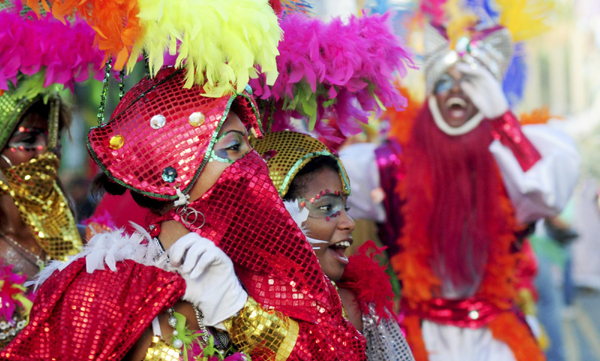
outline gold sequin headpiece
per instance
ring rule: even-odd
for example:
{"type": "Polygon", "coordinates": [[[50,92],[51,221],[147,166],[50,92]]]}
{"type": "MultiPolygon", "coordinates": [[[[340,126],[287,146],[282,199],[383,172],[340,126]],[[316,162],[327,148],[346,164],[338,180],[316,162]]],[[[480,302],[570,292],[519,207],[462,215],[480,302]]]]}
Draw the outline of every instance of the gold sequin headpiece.
{"type": "MultiPolygon", "coordinates": [[[[44,95],[40,94],[32,98],[22,97],[13,92],[6,92],[0,96],[0,150],[4,148],[20,122],[22,118],[32,105],[39,101],[44,101],[44,95]]],[[[50,110],[47,118],[49,135],[48,144],[48,149],[52,150],[57,147],[60,116],[61,99],[56,92],[54,94],[47,96],[50,106],[50,110]]]]}
{"type": "Polygon", "coordinates": [[[252,144],[254,148],[267,162],[271,178],[282,199],[287,193],[291,183],[300,170],[313,159],[323,156],[332,158],[337,162],[339,169],[339,173],[343,186],[343,192],[345,196],[350,194],[350,184],[348,176],[344,167],[338,156],[332,153],[330,149],[318,140],[306,134],[289,131],[267,133],[263,139],[254,139],[252,144]]]}

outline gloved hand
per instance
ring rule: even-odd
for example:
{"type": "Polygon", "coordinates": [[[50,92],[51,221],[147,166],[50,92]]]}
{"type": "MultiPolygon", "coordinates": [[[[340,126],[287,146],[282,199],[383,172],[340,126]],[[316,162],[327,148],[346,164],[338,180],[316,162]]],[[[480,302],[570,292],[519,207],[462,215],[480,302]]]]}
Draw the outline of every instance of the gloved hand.
{"type": "Polygon", "coordinates": [[[235,315],[245,305],[248,295],[241,285],[235,273],[233,263],[226,254],[211,241],[194,233],[189,233],[178,240],[169,248],[168,252],[170,259],[170,263],[186,281],[186,290],[183,300],[190,302],[201,310],[204,316],[204,323],[208,326],[213,326],[235,315]]]}
{"type": "Polygon", "coordinates": [[[465,75],[465,80],[461,82],[461,88],[484,116],[485,118],[492,119],[496,118],[502,115],[509,109],[509,105],[503,91],[501,82],[496,79],[489,71],[482,66],[471,67],[471,65],[463,63],[458,63],[455,68],[465,75]]]}

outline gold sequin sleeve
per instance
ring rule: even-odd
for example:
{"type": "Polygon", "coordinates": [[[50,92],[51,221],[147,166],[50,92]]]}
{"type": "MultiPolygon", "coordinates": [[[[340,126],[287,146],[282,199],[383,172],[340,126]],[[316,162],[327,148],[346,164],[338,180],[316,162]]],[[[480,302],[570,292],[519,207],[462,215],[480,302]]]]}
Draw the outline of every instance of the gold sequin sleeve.
{"type": "Polygon", "coordinates": [[[159,337],[157,336],[153,336],[152,342],[148,349],[146,355],[142,361],[180,361],[180,350],[173,347],[168,344],[159,337]]]}
{"type": "Polygon", "coordinates": [[[295,346],[299,332],[299,327],[298,323],[280,312],[264,309],[250,296],[244,306],[240,311],[239,314],[225,321],[224,324],[231,337],[234,344],[238,349],[250,355],[256,352],[273,354],[276,361],[282,360],[286,360],[290,355],[295,346]]]}

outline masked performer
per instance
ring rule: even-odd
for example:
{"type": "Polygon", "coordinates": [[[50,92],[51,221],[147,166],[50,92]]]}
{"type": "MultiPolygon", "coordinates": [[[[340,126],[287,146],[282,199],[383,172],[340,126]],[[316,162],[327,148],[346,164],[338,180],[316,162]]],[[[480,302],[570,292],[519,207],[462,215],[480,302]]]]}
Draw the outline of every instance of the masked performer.
{"type": "Polygon", "coordinates": [[[272,180],[292,217],[301,228],[313,246],[314,251],[325,274],[330,280],[337,283],[342,302],[349,318],[357,329],[363,333],[367,339],[367,360],[413,360],[411,353],[393,313],[393,293],[389,280],[389,276],[366,252],[377,251],[369,244],[362,248],[360,253],[349,258],[345,254],[346,249],[352,245],[352,232],[355,226],[354,221],[347,214],[346,201],[350,191],[350,184],[345,170],[338,157],[331,152],[323,143],[308,135],[290,131],[267,133],[264,138],[254,142],[254,148],[267,162],[272,180]]]}
{"type": "MultiPolygon", "coordinates": [[[[120,13],[98,22],[103,38],[111,39],[110,18],[125,27],[135,27],[138,18],[141,36],[133,45],[132,62],[141,50],[146,48],[154,76],[146,77],[125,95],[109,121],[89,131],[88,150],[105,174],[100,181],[108,192],[117,193],[130,189],[137,202],[155,212],[148,234],[123,235],[119,232],[100,234],[92,238],[87,249],[67,264],[51,267],[41,276],[41,285],[28,328],[0,356],[15,359],[105,359],[135,358],[160,359],[193,351],[196,337],[207,341],[199,356],[212,347],[205,326],[216,326],[227,330],[236,346],[256,360],[361,360],[365,358],[365,340],[345,318],[334,286],[327,281],[309,244],[288,214],[272,183],[264,160],[248,146],[248,133],[262,134],[253,97],[243,89],[249,77],[255,73],[254,65],[260,65],[270,84],[274,78],[276,45],[281,33],[274,12],[264,1],[228,1],[221,3],[138,3],[139,9],[126,8],[130,21],[124,24],[120,13]],[[173,39],[182,39],[177,50],[189,69],[163,68],[153,62],[162,58],[162,47],[156,55],[148,48],[160,42],[160,27],[165,25],[173,39]],[[160,14],[160,21],[146,17],[160,14]],[[190,51],[202,43],[202,51],[190,51]],[[191,335],[195,328],[202,332],[191,335]]],[[[53,11],[59,14],[62,4],[53,3],[53,11]]],[[[128,59],[117,56],[116,68],[128,59]]],[[[106,14],[92,11],[91,17],[106,14]]]]}
{"type": "Polygon", "coordinates": [[[58,92],[64,85],[71,89],[75,81],[84,81],[102,65],[102,53],[93,47],[93,31],[84,23],[63,24],[49,15],[37,21],[36,16],[29,8],[6,0],[0,7],[0,46],[3,50],[0,56],[0,257],[1,278],[0,348],[5,346],[26,324],[33,294],[24,287],[23,283],[38,273],[48,259],[63,260],[81,250],[82,242],[68,201],[57,177],[60,158],[60,134],[70,123],[70,114],[63,100],[59,97],[58,92]],[[68,47],[56,41],[60,37],[67,43],[68,47]]]}
{"type": "Polygon", "coordinates": [[[511,57],[511,33],[504,27],[476,28],[472,26],[461,37],[448,40],[442,27],[429,27],[426,31],[425,73],[427,88],[427,101],[409,127],[403,144],[393,139],[378,147],[371,144],[358,144],[344,150],[341,155],[352,182],[362,190],[348,200],[354,216],[378,221],[380,238],[388,248],[392,265],[402,284],[402,308],[408,340],[416,360],[542,360],[543,355],[515,303],[515,270],[521,255],[522,235],[527,225],[539,218],[559,212],[569,197],[577,179],[579,159],[573,143],[567,136],[545,125],[521,126],[511,111],[502,89],[502,79],[511,57]],[[382,203],[375,197],[382,189],[385,196],[382,203]]]}

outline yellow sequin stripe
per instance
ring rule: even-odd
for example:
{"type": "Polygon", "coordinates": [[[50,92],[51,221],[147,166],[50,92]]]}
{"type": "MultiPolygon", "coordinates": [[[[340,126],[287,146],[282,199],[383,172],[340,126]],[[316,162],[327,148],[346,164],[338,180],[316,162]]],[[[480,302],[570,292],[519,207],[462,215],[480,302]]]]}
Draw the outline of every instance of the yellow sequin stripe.
{"type": "Polygon", "coordinates": [[[337,294],[340,301],[340,304],[342,304],[342,314],[343,318],[349,321],[349,318],[344,306],[343,305],[341,299],[341,298],[339,295],[339,289],[337,285],[334,281],[330,280],[331,284],[335,287],[336,291],[337,294]]]}
{"type": "Polygon", "coordinates": [[[266,351],[271,351],[276,360],[286,360],[290,355],[295,346],[298,337],[299,327],[297,322],[279,312],[272,310],[266,310],[259,305],[253,298],[249,297],[246,303],[237,316],[235,316],[225,321],[224,324],[232,339],[232,341],[238,350],[250,355],[256,350],[260,349],[261,353],[266,351]]]}
{"type": "Polygon", "coordinates": [[[153,336],[152,342],[148,349],[143,361],[180,361],[180,350],[173,347],[169,345],[158,336],[153,336]]]}
{"type": "Polygon", "coordinates": [[[287,360],[295,346],[298,337],[299,331],[299,326],[297,322],[289,318],[289,326],[284,339],[278,351],[277,352],[275,360],[278,361],[282,361],[287,360]]]}

